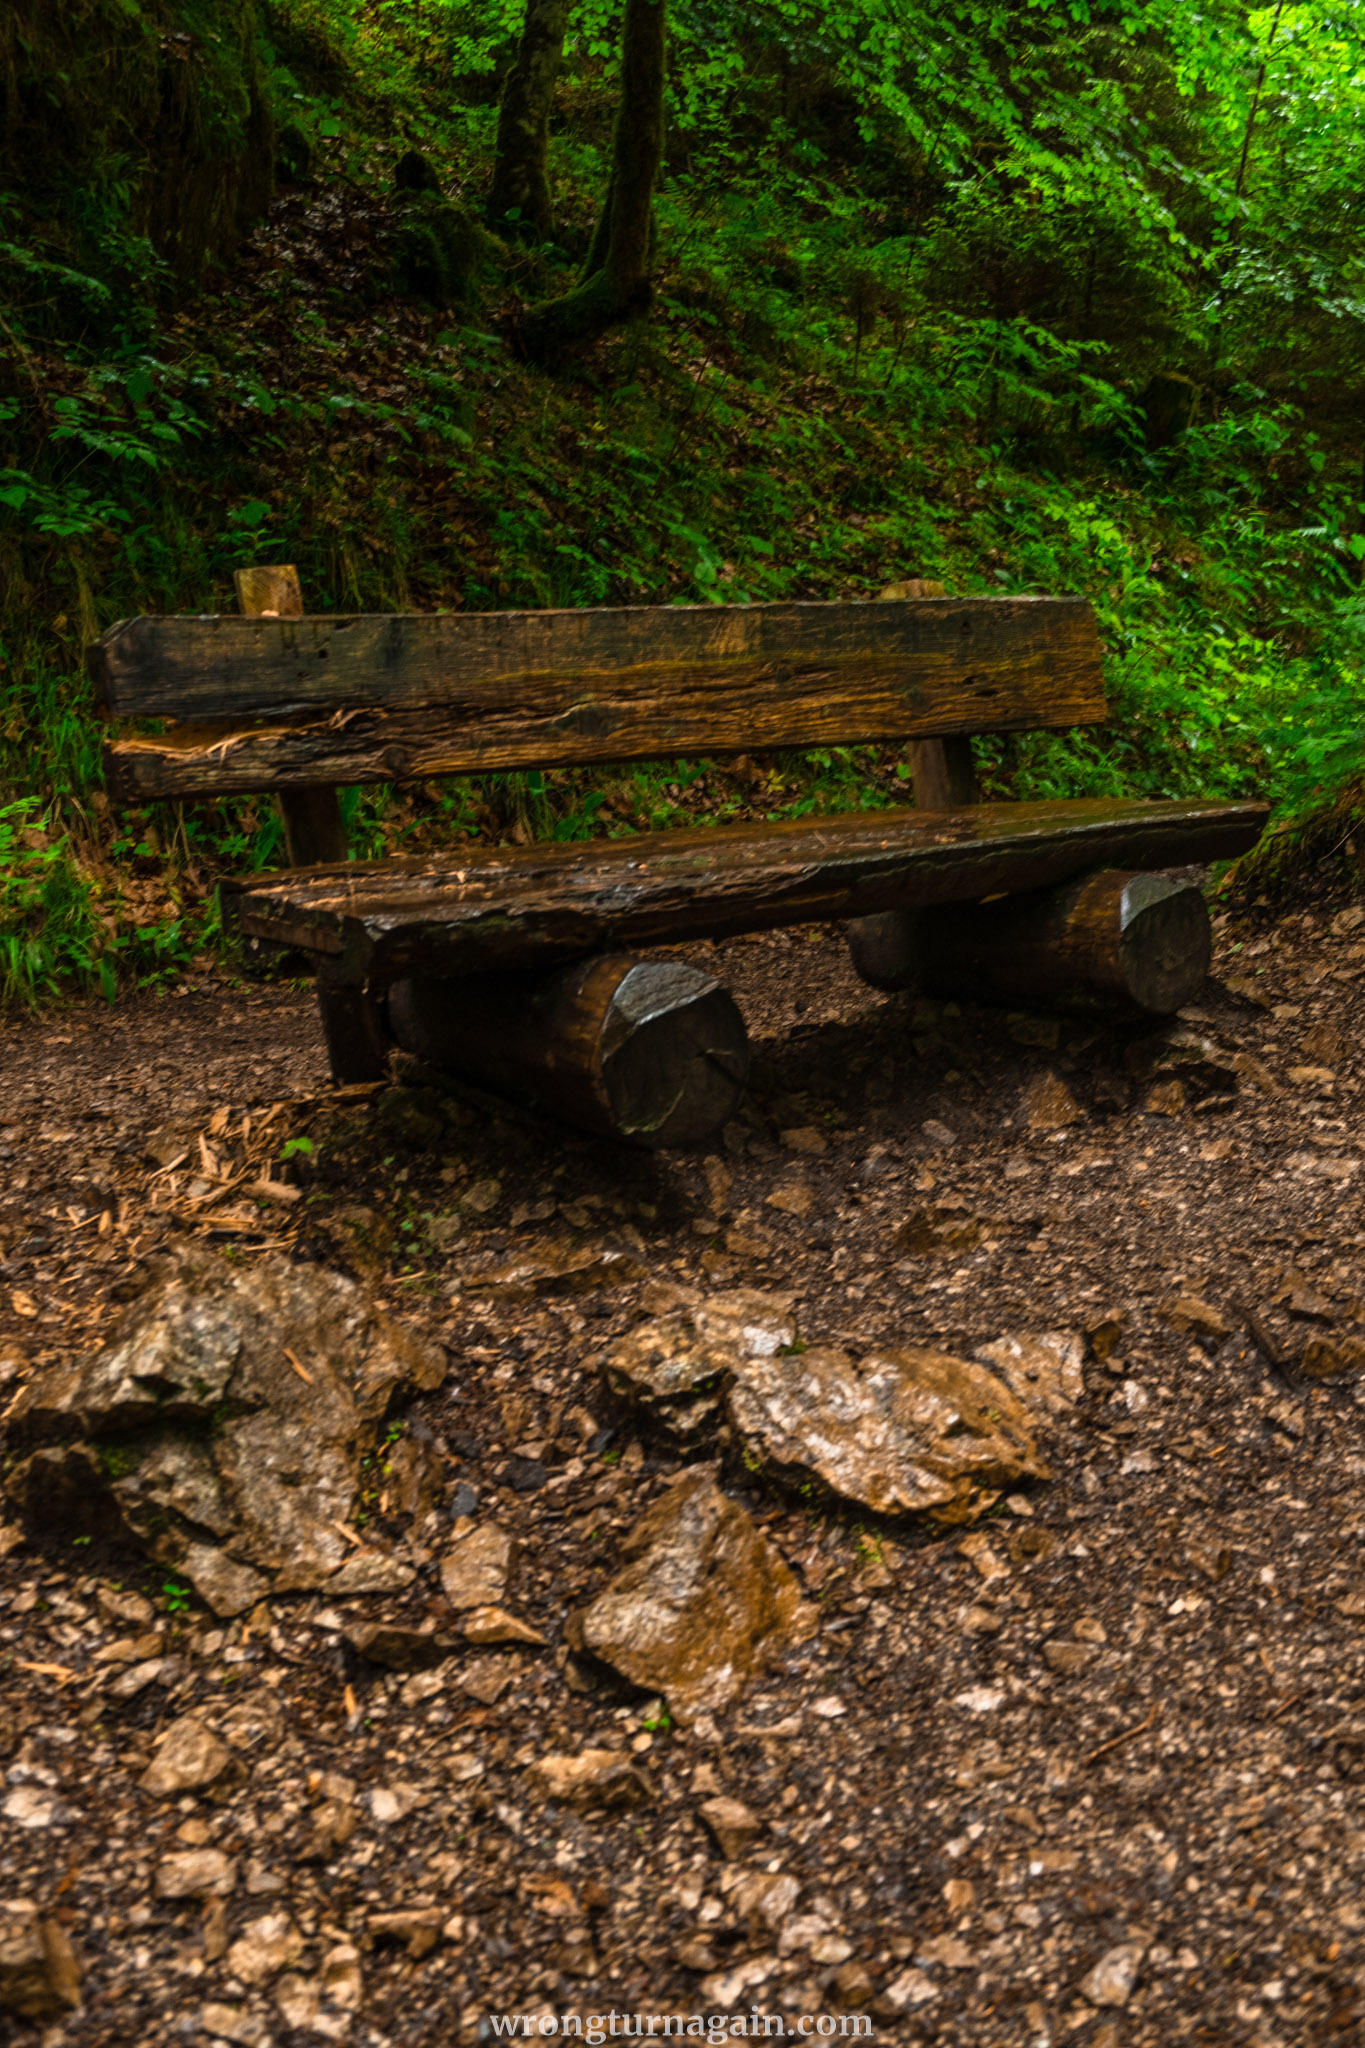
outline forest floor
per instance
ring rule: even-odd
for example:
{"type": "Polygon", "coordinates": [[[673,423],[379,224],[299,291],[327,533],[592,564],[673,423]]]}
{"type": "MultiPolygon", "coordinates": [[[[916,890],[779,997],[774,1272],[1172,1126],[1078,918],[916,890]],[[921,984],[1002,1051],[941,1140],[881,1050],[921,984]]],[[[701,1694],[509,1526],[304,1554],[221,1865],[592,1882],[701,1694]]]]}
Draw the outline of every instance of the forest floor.
{"type": "Polygon", "coordinates": [[[332,1256],[349,1216],[379,1298],[449,1347],[453,1377],[412,1414],[448,1467],[442,1511],[492,1516],[523,1543],[514,1605],[548,1640],[480,1664],[385,1672],[346,1647],[343,1624],[431,1611],[431,1558],[409,1595],[342,1601],[291,1593],[226,1626],[131,1559],[4,1534],[0,1564],[0,1751],[4,1887],[64,1924],[83,1967],[82,2009],[33,2032],[55,2043],[438,2044],[491,2040],[490,2012],[869,2014],[878,2037],[987,2046],[1347,2043],[1365,2041],[1365,1376],[1365,1152],[1359,1120],[1365,920],[1357,910],[1224,926],[1207,997],[1162,1033],[913,1003],[863,989],[827,929],[692,949],[733,986],[759,1054],[751,1101],[709,1157],[612,1150],[458,1091],[443,1123],[412,1083],[370,1097],[332,1093],[307,993],[205,982],[192,994],[8,1020],[1,1037],[0,1374],[8,1383],[96,1338],[160,1246],[204,1229],[198,1143],[303,1164],[298,1200],[218,1243],[332,1256]],[[972,1529],[890,1524],[777,1490],[743,1469],[725,1477],[819,1602],[819,1632],[725,1711],[680,1728],[564,1659],[563,1623],[681,1460],[632,1428],[604,1396],[597,1362],[653,1277],[786,1292],[809,1340],[926,1344],[965,1355],[1007,1332],[1078,1331],[1088,1340],[1084,1400],[1046,1433],[1053,1479],[1021,1490],[972,1529]],[[478,1267],[566,1234],[622,1249],[620,1285],[507,1303],[479,1296],[478,1267]],[[157,1797],[139,1786],[158,1729],[193,1708],[249,1752],[246,1777],[211,1796],[157,1797]],[[586,1746],[627,1750],[651,1788],[634,1810],[579,1816],[536,1803],[527,1766],[586,1746]],[[165,1858],[198,1848],[230,1858],[226,1901],[163,1897],[165,1858]],[[697,1812],[721,1791],[753,1810],[758,1837],[726,1863],[697,1812]],[[318,1858],[314,1804],[322,1794],[350,1808],[355,1832],[318,1858]]]}

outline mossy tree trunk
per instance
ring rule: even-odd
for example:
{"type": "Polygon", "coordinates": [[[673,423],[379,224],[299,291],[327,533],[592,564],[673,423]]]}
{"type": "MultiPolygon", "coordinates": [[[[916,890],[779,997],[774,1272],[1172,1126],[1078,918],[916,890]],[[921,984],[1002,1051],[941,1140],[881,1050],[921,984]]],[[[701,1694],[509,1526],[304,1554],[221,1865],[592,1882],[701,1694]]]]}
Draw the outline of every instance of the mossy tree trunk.
{"type": "Polygon", "coordinates": [[[626,0],[622,37],[621,85],[609,186],[584,270],[576,287],[566,295],[531,309],[523,322],[522,337],[526,353],[543,362],[592,341],[612,325],[649,304],[649,269],[652,241],[652,202],[663,150],[666,31],[665,0],[626,0]]]}
{"type": "Polygon", "coordinates": [[[554,85],[561,65],[564,35],[573,0],[528,0],[517,57],[506,81],[500,105],[493,177],[488,204],[490,222],[501,233],[544,235],[553,230],[553,207],[548,175],[548,124],[554,85]]]}

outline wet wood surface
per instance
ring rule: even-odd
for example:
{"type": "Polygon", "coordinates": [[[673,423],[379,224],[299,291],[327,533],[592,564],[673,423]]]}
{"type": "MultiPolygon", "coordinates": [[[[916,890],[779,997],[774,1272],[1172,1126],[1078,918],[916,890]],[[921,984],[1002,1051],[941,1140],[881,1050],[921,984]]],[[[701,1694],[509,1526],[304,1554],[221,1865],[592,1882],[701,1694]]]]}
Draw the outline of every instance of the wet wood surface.
{"type": "Polygon", "coordinates": [[[1046,887],[1101,867],[1155,868],[1235,856],[1256,842],[1269,813],[1265,804],[1105,801],[978,805],[938,814],[913,809],[525,848],[463,848],[442,857],[355,863],[224,883],[224,917],[243,933],[346,960],[346,978],[494,971],[617,948],[863,915],[938,902],[968,902],[999,893],[1046,887]]]}
{"type": "Polygon", "coordinates": [[[1197,999],[1207,977],[1213,947],[1209,914],[1200,888],[1162,875],[1105,870],[1053,888],[1010,895],[988,903],[948,904],[893,911],[854,921],[849,930],[850,953],[859,974],[873,986],[965,1000],[1092,1012],[1169,1015],[1197,999]]]}
{"type": "Polygon", "coordinates": [[[279,618],[138,618],[111,628],[90,655],[99,700],[110,718],[175,719],[170,732],[114,738],[105,751],[111,789],[122,798],[180,797],[547,766],[1073,726],[1105,717],[1099,643],[1092,609],[1083,599],[1005,597],[521,613],[279,618]]]}
{"type": "Polygon", "coordinates": [[[390,992],[387,1012],[394,1037],[404,1049],[590,1131],[648,1147],[698,1144],[725,1123],[737,1108],[750,1071],[746,1029],[731,994],[712,976],[690,963],[611,955],[539,972],[399,981],[390,992]]]}

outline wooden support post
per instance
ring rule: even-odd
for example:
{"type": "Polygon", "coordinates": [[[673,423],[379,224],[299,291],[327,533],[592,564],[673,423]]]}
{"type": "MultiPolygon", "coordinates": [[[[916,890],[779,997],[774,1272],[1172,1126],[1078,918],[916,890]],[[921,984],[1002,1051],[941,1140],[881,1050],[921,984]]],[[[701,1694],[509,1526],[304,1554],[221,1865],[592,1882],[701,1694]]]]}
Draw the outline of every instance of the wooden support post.
{"type": "Polygon", "coordinates": [[[1056,887],[970,904],[951,904],[882,913],[850,925],[850,949],[857,972],[874,986],[991,1003],[1026,1003],[1079,1011],[1116,1010],[1130,1014],[1170,1014],[1196,998],[1207,977],[1211,955],[1211,929],[1204,897],[1197,887],[1158,875],[1108,870],[1056,887]]]}
{"type": "MultiPolygon", "coordinates": [[[[977,802],[977,791],[970,737],[961,735],[910,742],[909,753],[915,808],[932,810],[947,809],[977,802]]],[[[947,591],[941,582],[915,578],[892,583],[877,594],[880,601],[902,601],[944,597],[947,591]]]]}
{"type": "Polygon", "coordinates": [[[746,1086],[749,1064],[748,1035],[732,996],[713,976],[683,962],[618,955],[597,956],[548,973],[473,976],[456,980],[417,977],[396,983],[389,992],[389,1024],[400,1046],[422,1058],[464,1074],[588,1130],[656,1148],[699,1144],[732,1115],[746,1086]]]}
{"type": "MultiPolygon", "coordinates": [[[[382,1078],[390,1054],[377,1007],[364,984],[328,986],[319,978],[318,999],[332,1074],[338,1082],[362,1082],[382,1078]]],[[[288,866],[306,867],[345,862],[349,853],[336,790],[329,785],[312,785],[281,792],[277,798],[283,822],[288,866]]],[[[244,616],[293,618],[305,616],[299,577],[294,565],[258,565],[233,572],[239,608],[244,616]]]]}
{"type": "MultiPolygon", "coordinates": [[[[336,791],[329,785],[310,785],[281,792],[277,798],[284,825],[288,864],[292,867],[330,864],[346,860],[348,849],[336,791]]],[[[239,608],[244,616],[293,618],[305,616],[298,570],[292,565],[260,565],[233,572],[239,608]]]]}

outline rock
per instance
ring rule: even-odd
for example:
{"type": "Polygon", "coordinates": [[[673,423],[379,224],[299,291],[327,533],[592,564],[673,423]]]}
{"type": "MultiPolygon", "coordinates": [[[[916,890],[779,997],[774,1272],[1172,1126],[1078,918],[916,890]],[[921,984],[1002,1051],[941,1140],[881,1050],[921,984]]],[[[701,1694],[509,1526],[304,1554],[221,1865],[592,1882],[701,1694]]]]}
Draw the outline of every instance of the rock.
{"type": "Polygon", "coordinates": [[[0,1804],[0,1816],[23,1828],[33,1830],[65,1826],[77,1818],[75,1812],[52,1793],[37,1784],[19,1783],[9,1790],[0,1804]]]}
{"type": "Polygon", "coordinates": [[[965,1941],[950,1933],[934,1937],[918,1946],[915,1960],[921,1964],[937,1965],[958,1970],[967,1970],[976,1967],[976,1957],[965,1941]]]}
{"type": "Polygon", "coordinates": [[[1047,1071],[1036,1076],[1025,1088],[1021,1101],[1022,1120],[1032,1129],[1060,1129],[1082,1120],[1084,1113],[1065,1081],[1055,1072],[1047,1071]]]}
{"type": "Polygon", "coordinates": [[[846,1963],[853,1953],[853,1944],[846,1937],[832,1934],[822,1936],[812,1943],[809,1952],[811,1961],[822,1966],[832,1966],[846,1963]]]}
{"type": "Polygon", "coordinates": [[[485,1705],[493,1705],[516,1679],[518,1672],[516,1659],[506,1658],[472,1659],[461,1668],[457,1681],[461,1690],[485,1705]]]}
{"type": "Polygon", "coordinates": [[[233,2043],[235,2048],[272,2048],[272,2038],[266,2020],[258,2014],[216,2001],[204,2004],[199,2015],[201,2028],[211,2039],[233,2043]]]}
{"type": "Polygon", "coordinates": [[[1071,1677],[1079,1674],[1093,1661],[1097,1653],[1096,1647],[1091,1643],[1063,1640],[1049,1640],[1042,1645],[1043,1659],[1050,1669],[1061,1676],[1071,1677]]]}
{"type": "Polygon", "coordinates": [[[895,1241],[899,1248],[916,1256],[957,1258],[963,1251],[973,1249],[981,1240],[984,1229],[983,1220],[969,1212],[961,1199],[953,1199],[937,1205],[929,1205],[911,1214],[896,1230],[895,1241]]]}
{"type": "Polygon", "coordinates": [[[626,1535],[616,1576],[590,1605],[569,1615],[565,1635],[572,1649],[599,1657],[636,1685],[665,1695],[676,1718],[690,1718],[728,1705],[749,1677],[813,1631],[817,1616],[802,1600],[796,1578],[744,1509],[721,1493],[710,1466],[696,1466],[678,1476],[626,1535]]]}
{"type": "Polygon", "coordinates": [[[453,1608],[460,1610],[498,1606],[505,1596],[516,1553],[516,1546],[511,1538],[493,1523],[486,1523],[471,1529],[456,1541],[440,1562],[440,1578],[445,1597],[453,1608]]]}
{"type": "Polygon", "coordinates": [[[1123,2007],[1131,1995],[1146,1948],[1146,1942],[1128,1941],[1119,1944],[1107,1951],[1080,1982],[1079,1991],[1091,2004],[1101,2007],[1123,2007]]]}
{"type": "Polygon", "coordinates": [[[654,1797],[651,1785],[626,1754],[615,1750],[589,1749],[577,1755],[551,1754],[538,1759],[527,1768],[528,1787],[542,1799],[583,1813],[596,1809],[615,1810],[642,1805],[654,1797]]]}
{"type": "Polygon", "coordinates": [[[278,1696],[268,1686],[260,1686],[231,1700],[216,1714],[216,1732],[236,1751],[249,1751],[263,1745],[272,1750],[283,1738],[285,1719],[278,1696]]]}
{"type": "Polygon", "coordinates": [[[228,1949],[225,1960],[229,1973],[248,1987],[266,1982],[291,1966],[304,1950],[304,1938],[287,1913],[265,1916],[247,1924],[241,1935],[228,1949]]]}
{"type": "Polygon", "coordinates": [[[967,1502],[974,1487],[1011,1485],[1021,1479],[1051,1476],[1036,1444],[1031,1416],[1004,1382],[979,1364],[921,1349],[890,1350],[865,1357],[858,1366],[845,1351],[815,1347],[802,1353],[746,1360],[736,1372],[726,1400],[730,1417],[748,1452],[780,1475],[802,1480],[812,1473],[832,1491],[881,1513],[913,1512],[967,1502]]]}
{"type": "Polygon", "coordinates": [[[1297,1362],[1299,1371],[1309,1379],[1325,1379],[1365,1367],[1365,1341],[1358,1337],[1330,1338],[1319,1335],[1310,1339],[1297,1362]]]}
{"type": "Polygon", "coordinates": [[[497,1605],[472,1610],[465,1619],[465,1635],[470,1642],[480,1647],[508,1643],[520,1643],[543,1647],[547,1638],[529,1624],[497,1605]]]}
{"type": "Polygon", "coordinates": [[[235,1890],[238,1876],[238,1864],[222,1852],[207,1847],[169,1855],[156,1867],[155,1896],[165,1899],[227,1897],[235,1890]]]}
{"type": "Polygon", "coordinates": [[[96,1589],[96,1602],[102,1614],[111,1621],[132,1627],[147,1628],[156,1620],[156,1611],[150,1601],[137,1593],[125,1590],[116,1591],[103,1585],[96,1589]]]}
{"type": "Polygon", "coordinates": [[[836,1972],[834,1982],[842,2006],[850,2010],[855,2010],[869,2003],[875,1994],[874,1981],[864,1966],[856,1962],[849,1962],[836,1972]]]}
{"type": "Polygon", "coordinates": [[[923,1970],[913,1967],[905,1970],[885,1986],[882,1997],[893,2016],[925,2006],[939,1996],[939,1988],[923,1970]]]}
{"type": "Polygon", "coordinates": [[[203,1790],[217,1784],[230,1774],[241,1775],[241,1768],[230,1749],[194,1714],[187,1714],[171,1724],[162,1738],[151,1763],[139,1782],[142,1789],[156,1796],[166,1797],[203,1790]]]}
{"type": "Polygon", "coordinates": [[[953,1147],[958,1141],[956,1132],[939,1120],[928,1119],[921,1126],[921,1135],[934,1150],[941,1150],[953,1147]]]}
{"type": "Polygon", "coordinates": [[[417,1787],[401,1781],[390,1785],[375,1786],[369,1791],[368,1802],[372,1817],[379,1825],[388,1826],[405,1819],[423,1803],[423,1794],[417,1787]]]}
{"type": "Polygon", "coordinates": [[[239,1614],[269,1591],[315,1588],[341,1567],[349,1546],[342,1532],[358,1499],[361,1457],[375,1445],[394,1400],[409,1387],[430,1390],[446,1376],[444,1351],[420,1342],[382,1313],[355,1281],[322,1267],[271,1257],[241,1265],[197,1253],[184,1256],[131,1305],[103,1348],[69,1365],[51,1364],[32,1375],[9,1412],[10,1438],[22,1458],[7,1484],[27,1525],[53,1534],[98,1533],[141,1543],[160,1563],[184,1574],[219,1615],[239,1614]]]}
{"type": "Polygon", "coordinates": [[[1168,1116],[1178,1116],[1186,1105],[1186,1090],[1184,1082],[1180,1078],[1172,1077],[1157,1081],[1150,1089],[1143,1104],[1145,1113],[1168,1116]]]}
{"type": "Polygon", "coordinates": [[[782,1213],[802,1218],[810,1214],[815,1205],[815,1194],[807,1182],[784,1182],[765,1197],[766,1204],[782,1213]]]}
{"type": "Polygon", "coordinates": [[[327,1594],[340,1596],[374,1593],[391,1593],[405,1590],[416,1576],[414,1566],[393,1554],[369,1547],[353,1551],[325,1583],[327,1594]]]}
{"type": "Polygon", "coordinates": [[[80,2005],[80,1967],[70,1940],[58,1922],[43,1915],[31,1901],[10,1899],[0,1903],[0,2012],[37,2022],[52,2020],[80,2005]]]}
{"type": "Polygon", "coordinates": [[[1348,1050],[1346,1040],[1337,1025],[1325,1020],[1311,1027],[1300,1042],[1300,1050],[1305,1059],[1332,1068],[1345,1058],[1348,1050]]]}
{"type": "Polygon", "coordinates": [[[321,2014],[321,1991],[315,1980],[290,1971],[278,1979],[272,1994],[275,2007],[289,2028],[302,2033],[318,2033],[321,2014]]]}
{"type": "Polygon", "coordinates": [[[568,1238],[546,1242],[507,1260],[469,1268],[460,1275],[464,1293],[507,1302],[525,1302],[551,1295],[581,1295],[606,1287],[634,1283],[645,1277],[645,1269],[634,1253],[605,1244],[585,1245],[568,1238]]]}
{"type": "Polygon", "coordinates": [[[343,1631],[344,1637],[358,1653],[372,1663],[391,1670],[408,1671],[438,1663],[449,1653],[450,1642],[438,1637],[433,1627],[418,1629],[388,1623],[355,1623],[343,1631]]]}
{"type": "Polygon", "coordinates": [[[789,1922],[800,1894],[800,1884],[796,1878],[786,1874],[744,1870],[738,1873],[734,1885],[729,1891],[729,1902],[735,1915],[748,1922],[755,1922],[769,1933],[776,1933],[789,1922]]]}
{"type": "Polygon", "coordinates": [[[353,2011],[359,2007],[363,1993],[363,1982],[358,1949],[342,1942],[328,1952],[319,1971],[319,1984],[326,1998],[341,2011],[353,2011]]]}
{"type": "Polygon", "coordinates": [[[265,1575],[213,1545],[186,1541],[176,1557],[177,1569],[187,1578],[214,1613],[225,1618],[245,1612],[269,1593],[272,1584],[265,1575]]]}
{"type": "Polygon", "coordinates": [[[367,1932],[372,1940],[402,1942],[411,1960],[420,1960],[434,1949],[439,1941],[446,1914],[442,1908],[410,1908],[370,1914],[367,1921],[367,1932]]]}
{"type": "Polygon", "coordinates": [[[828,1141],[825,1135],[815,1127],[802,1127],[783,1131],[780,1136],[780,1141],[784,1148],[805,1156],[817,1157],[827,1153],[828,1141]]]}
{"type": "Polygon", "coordinates": [[[730,1797],[718,1796],[705,1801],[698,1810],[700,1815],[724,1857],[736,1861],[764,1831],[764,1825],[747,1806],[730,1797]]]}
{"type": "Polygon", "coordinates": [[[707,1297],[687,1296],[667,1313],[632,1329],[606,1356],[603,1375],[612,1391],[642,1410],[667,1431],[684,1441],[718,1422],[725,1377],[744,1359],[770,1357],[797,1341],[790,1297],[742,1289],[707,1297]]]}
{"type": "Polygon", "coordinates": [[[1007,1335],[977,1349],[975,1359],[996,1371],[1026,1407],[1048,1417],[1065,1414],[1084,1398],[1083,1362],[1084,1346],[1078,1333],[1061,1331],[1029,1335],[1007,1335]]]}
{"type": "Polygon", "coordinates": [[[1233,1327],[1216,1307],[1193,1295],[1181,1295],[1162,1303],[1159,1313],[1177,1331],[1220,1340],[1230,1335],[1233,1327]]]}
{"type": "Polygon", "coordinates": [[[1123,1331],[1126,1315],[1122,1309],[1112,1309],[1087,1326],[1086,1332],[1095,1360],[1102,1362],[1110,1357],[1115,1351],[1123,1331]]]}

